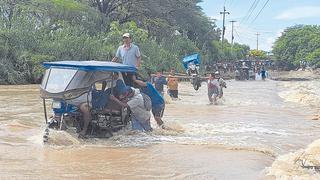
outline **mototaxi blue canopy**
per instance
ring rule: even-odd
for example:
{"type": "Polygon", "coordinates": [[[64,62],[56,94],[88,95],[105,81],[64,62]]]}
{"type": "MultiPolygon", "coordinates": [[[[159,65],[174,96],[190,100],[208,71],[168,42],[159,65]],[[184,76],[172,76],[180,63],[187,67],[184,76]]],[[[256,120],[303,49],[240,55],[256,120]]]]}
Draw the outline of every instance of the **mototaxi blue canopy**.
{"type": "Polygon", "coordinates": [[[192,62],[196,65],[200,65],[200,55],[196,53],[197,54],[194,54],[187,56],[182,59],[183,64],[185,69],[188,69],[188,63],[192,62]]]}
{"type": "Polygon", "coordinates": [[[43,65],[47,69],[52,67],[57,68],[64,68],[81,70],[86,71],[101,71],[120,72],[135,72],[138,70],[134,67],[130,66],[113,62],[101,61],[57,61],[55,62],[44,62],[43,65]]]}

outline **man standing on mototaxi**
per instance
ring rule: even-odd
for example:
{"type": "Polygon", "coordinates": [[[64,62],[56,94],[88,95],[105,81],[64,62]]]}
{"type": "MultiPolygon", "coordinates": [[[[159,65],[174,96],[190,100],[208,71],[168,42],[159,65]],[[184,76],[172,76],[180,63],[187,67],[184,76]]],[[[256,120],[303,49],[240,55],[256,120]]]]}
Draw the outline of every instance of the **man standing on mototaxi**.
{"type": "MultiPolygon", "coordinates": [[[[138,46],[133,43],[132,44],[132,39],[130,34],[129,33],[125,33],[122,37],[123,41],[123,45],[119,46],[116,53],[114,59],[113,57],[112,62],[118,62],[119,59],[121,59],[123,64],[134,67],[138,69],[140,68],[141,64],[141,54],[138,46]]],[[[136,79],[136,73],[122,73],[123,77],[126,84],[126,85],[133,86],[133,80],[136,79]]]]}

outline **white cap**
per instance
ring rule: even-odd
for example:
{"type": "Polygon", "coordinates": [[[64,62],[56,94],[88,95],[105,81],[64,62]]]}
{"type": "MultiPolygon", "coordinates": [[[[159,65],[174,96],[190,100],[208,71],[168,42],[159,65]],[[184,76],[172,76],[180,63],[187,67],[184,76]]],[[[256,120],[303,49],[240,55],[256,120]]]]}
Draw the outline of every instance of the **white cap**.
{"type": "Polygon", "coordinates": [[[122,37],[125,37],[130,38],[131,37],[129,33],[125,33],[125,35],[124,33],[122,37]]]}

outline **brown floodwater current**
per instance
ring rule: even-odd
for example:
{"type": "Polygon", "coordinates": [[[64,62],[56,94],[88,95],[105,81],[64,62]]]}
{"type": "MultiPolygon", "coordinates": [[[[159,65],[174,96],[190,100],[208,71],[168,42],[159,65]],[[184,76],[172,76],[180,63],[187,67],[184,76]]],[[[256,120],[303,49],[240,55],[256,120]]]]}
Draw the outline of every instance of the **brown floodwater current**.
{"type": "Polygon", "coordinates": [[[165,179],[263,179],[272,177],[266,177],[266,171],[278,156],[292,152],[305,147],[320,136],[320,122],[310,120],[310,116],[317,113],[316,99],[320,97],[316,90],[320,87],[319,83],[311,81],[306,84],[297,84],[297,82],[253,81],[242,82],[236,81],[227,81],[229,87],[224,91],[225,97],[219,101],[217,105],[208,105],[206,83],[196,92],[189,83],[181,83],[179,87],[180,100],[168,102],[163,120],[174,130],[160,130],[153,121],[154,132],[149,134],[141,133],[132,134],[127,130],[123,130],[110,139],[94,139],[80,140],[74,135],[57,131],[51,132],[48,144],[42,144],[42,138],[45,124],[44,119],[42,101],[39,96],[38,85],[12,86],[0,86],[0,179],[165,179]],[[309,97],[311,101],[304,101],[309,97]]]}

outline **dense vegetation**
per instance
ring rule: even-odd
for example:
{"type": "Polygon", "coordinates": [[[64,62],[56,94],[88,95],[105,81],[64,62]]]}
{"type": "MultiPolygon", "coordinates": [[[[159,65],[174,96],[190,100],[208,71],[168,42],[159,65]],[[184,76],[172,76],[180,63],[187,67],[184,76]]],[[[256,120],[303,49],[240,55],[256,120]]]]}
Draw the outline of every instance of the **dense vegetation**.
{"type": "Polygon", "coordinates": [[[198,4],[201,0],[80,0],[0,0],[0,84],[12,84],[33,83],[37,81],[43,72],[41,65],[42,61],[71,60],[95,60],[110,61],[121,42],[121,35],[125,32],[130,32],[133,36],[133,40],[141,49],[143,62],[142,70],[149,69],[153,71],[162,68],[167,69],[171,67],[182,70],[180,61],[183,56],[196,52],[201,54],[203,64],[208,64],[223,60],[231,60],[244,58],[249,50],[249,46],[236,44],[233,47],[226,41],[224,50],[221,50],[220,31],[210,19],[205,16],[198,4]]]}
{"type": "Polygon", "coordinates": [[[307,61],[311,67],[320,67],[320,26],[314,25],[315,26],[309,25],[298,25],[291,27],[287,28],[283,33],[281,37],[276,40],[273,50],[276,60],[278,60],[278,63],[289,68],[293,68],[297,67],[300,63],[300,61],[307,61]]]}

